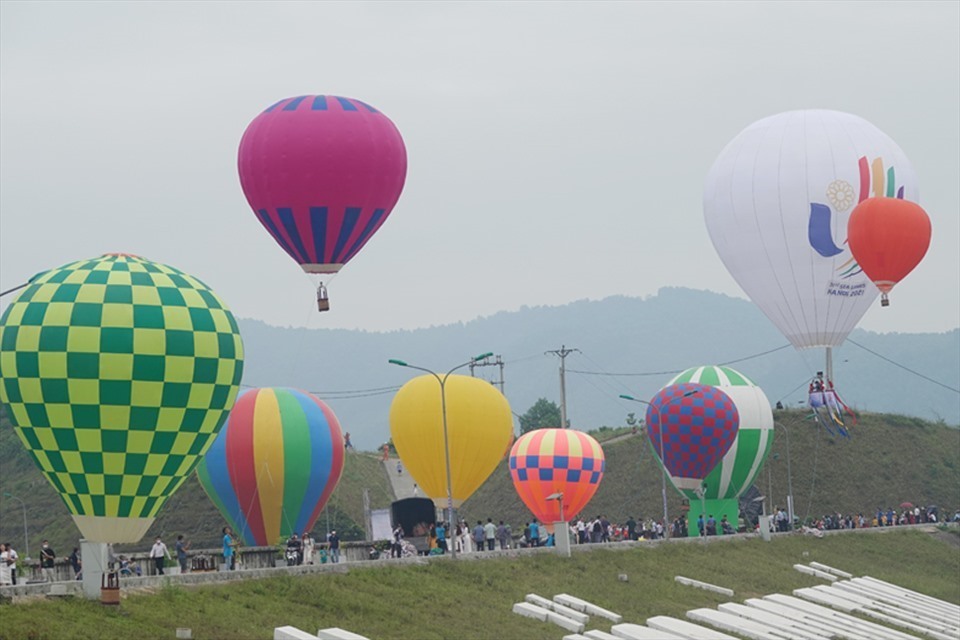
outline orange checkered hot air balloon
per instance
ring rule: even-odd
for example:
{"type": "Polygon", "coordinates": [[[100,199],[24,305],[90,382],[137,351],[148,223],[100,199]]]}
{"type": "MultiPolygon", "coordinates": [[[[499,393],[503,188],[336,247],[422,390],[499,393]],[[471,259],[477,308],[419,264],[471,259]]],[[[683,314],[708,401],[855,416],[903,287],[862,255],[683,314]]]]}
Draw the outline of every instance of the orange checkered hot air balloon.
{"type": "Polygon", "coordinates": [[[599,443],[589,435],[575,430],[551,428],[531,431],[518,438],[511,450],[509,464],[511,476],[519,497],[535,516],[549,528],[556,522],[564,521],[581,512],[595,493],[603,476],[605,465],[604,453],[599,443]],[[563,512],[561,517],[559,500],[547,500],[549,496],[562,492],[563,512]]]}

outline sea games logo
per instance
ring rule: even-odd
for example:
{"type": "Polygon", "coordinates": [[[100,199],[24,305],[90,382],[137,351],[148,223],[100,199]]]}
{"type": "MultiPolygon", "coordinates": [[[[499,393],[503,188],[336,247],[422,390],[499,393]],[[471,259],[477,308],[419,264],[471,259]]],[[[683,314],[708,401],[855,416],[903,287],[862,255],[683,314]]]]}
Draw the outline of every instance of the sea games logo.
{"type": "MultiPolygon", "coordinates": [[[[828,185],[825,195],[833,209],[826,204],[811,202],[808,226],[808,237],[811,247],[820,255],[826,258],[831,258],[846,251],[846,238],[839,247],[833,237],[831,229],[832,210],[842,214],[853,208],[855,193],[853,186],[843,180],[835,180],[828,185]]],[[[885,173],[882,158],[876,158],[869,165],[866,157],[860,157],[859,162],[859,196],[856,202],[858,204],[869,197],[896,197],[902,199],[904,195],[904,186],[896,188],[895,173],[892,166],[885,173]]],[[[844,281],[863,272],[852,256],[836,269],[836,279],[832,279],[827,286],[827,295],[846,297],[856,297],[864,295],[867,283],[854,284],[844,281]]]]}

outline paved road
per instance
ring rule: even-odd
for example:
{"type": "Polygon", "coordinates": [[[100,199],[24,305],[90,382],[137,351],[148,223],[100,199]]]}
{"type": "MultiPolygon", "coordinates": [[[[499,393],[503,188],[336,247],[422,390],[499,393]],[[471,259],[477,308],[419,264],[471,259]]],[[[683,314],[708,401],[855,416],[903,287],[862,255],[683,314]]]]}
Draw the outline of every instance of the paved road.
{"type": "MultiPolygon", "coordinates": [[[[395,498],[397,500],[413,497],[415,496],[414,488],[416,483],[404,467],[401,473],[398,473],[397,466],[398,461],[394,456],[389,459],[382,462],[386,473],[390,480],[395,498]]],[[[422,491],[417,494],[422,496],[422,491]]]]}

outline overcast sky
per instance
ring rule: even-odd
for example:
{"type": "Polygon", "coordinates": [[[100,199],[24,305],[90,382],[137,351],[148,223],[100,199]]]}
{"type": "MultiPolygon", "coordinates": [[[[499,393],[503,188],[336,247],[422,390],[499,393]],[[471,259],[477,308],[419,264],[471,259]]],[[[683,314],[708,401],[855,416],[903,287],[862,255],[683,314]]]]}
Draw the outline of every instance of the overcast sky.
{"type": "Polygon", "coordinates": [[[40,270],[113,251],[133,253],[189,271],[211,285],[239,315],[275,324],[386,330],[465,321],[502,310],[620,294],[646,296],[665,286],[688,286],[745,297],[716,255],[703,222],[701,199],[705,174],[724,144],[757,118],[792,109],[831,108],[863,116],[897,141],[914,165],[935,233],[926,261],[893,292],[891,308],[873,307],[859,326],[878,331],[943,331],[960,326],[960,10],[958,2],[910,3],[503,3],[11,2],[0,2],[0,288],[14,286],[40,270]],[[237,145],[248,122],[279,98],[314,93],[356,96],[386,113],[403,133],[410,161],[406,187],[389,221],[331,284],[332,312],[317,315],[310,280],[261,228],[242,195],[236,171],[237,145]]]}

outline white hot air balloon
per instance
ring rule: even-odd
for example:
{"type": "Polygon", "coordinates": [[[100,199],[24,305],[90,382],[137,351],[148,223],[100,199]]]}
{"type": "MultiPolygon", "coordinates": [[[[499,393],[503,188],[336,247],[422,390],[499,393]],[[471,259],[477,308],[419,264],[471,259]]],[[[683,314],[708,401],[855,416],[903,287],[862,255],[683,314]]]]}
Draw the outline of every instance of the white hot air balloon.
{"type": "Polygon", "coordinates": [[[824,110],[782,112],[749,125],[724,148],[708,173],[704,193],[704,214],[708,231],[721,259],[740,286],[796,348],[827,347],[827,379],[832,379],[830,348],[841,344],[874,300],[879,291],[859,268],[846,243],[847,220],[854,206],[871,196],[898,197],[917,202],[919,189],[911,163],[894,141],[866,120],[850,114],[824,110]]]}

